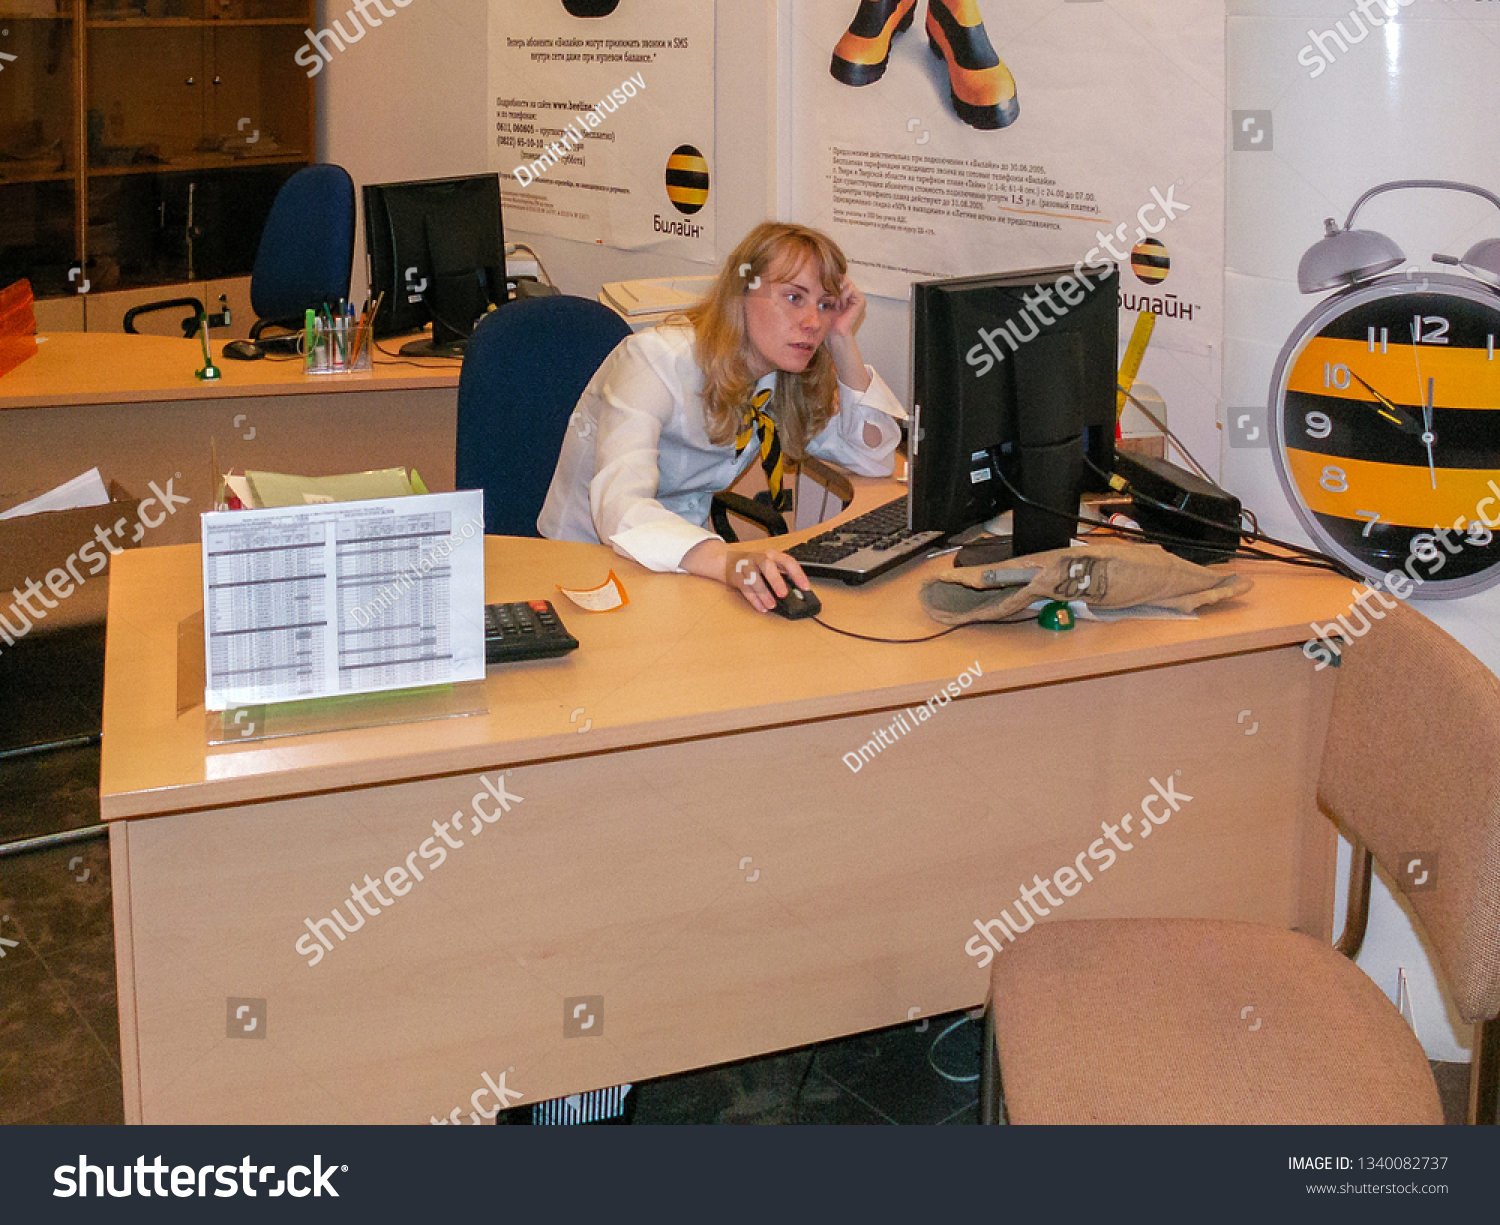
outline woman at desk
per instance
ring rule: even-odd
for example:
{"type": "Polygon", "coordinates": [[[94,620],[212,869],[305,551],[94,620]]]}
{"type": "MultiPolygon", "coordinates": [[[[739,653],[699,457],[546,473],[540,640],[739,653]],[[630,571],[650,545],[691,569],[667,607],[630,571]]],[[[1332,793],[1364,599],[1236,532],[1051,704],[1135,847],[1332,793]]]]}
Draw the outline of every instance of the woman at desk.
{"type": "Polygon", "coordinates": [[[630,336],[612,352],[586,388],[574,412],[537,529],[546,538],[604,543],[652,570],[689,573],[730,585],[763,612],[785,593],[787,578],[806,589],[807,579],[795,561],[778,550],[738,551],[737,572],[729,570],[729,547],[707,527],[712,495],[730,486],[758,457],[774,497],[780,492],[781,458],[811,454],[867,476],[889,475],[904,408],[860,354],[855,335],[865,313],[865,298],[847,277],[847,261],[832,239],[812,229],[781,223],[762,223],[737,246],[702,302],[662,326],[630,336]]]}

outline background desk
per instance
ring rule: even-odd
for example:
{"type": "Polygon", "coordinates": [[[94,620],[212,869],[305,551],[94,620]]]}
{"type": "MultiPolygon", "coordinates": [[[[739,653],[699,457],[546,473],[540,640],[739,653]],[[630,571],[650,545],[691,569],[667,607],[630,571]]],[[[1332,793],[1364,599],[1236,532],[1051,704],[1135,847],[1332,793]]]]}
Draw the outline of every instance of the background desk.
{"type": "MultiPolygon", "coordinates": [[[[1065,904],[1065,917],[1132,914],[1224,916],[1328,930],[1334,841],[1312,798],[1333,670],[1318,673],[1299,651],[1309,623],[1344,611],[1348,586],[1310,572],[1247,563],[1258,585],[1248,598],[1189,622],[1138,622],[1053,635],[1034,626],[974,627],[924,645],[880,646],[749,611],[734,593],[690,577],[649,574],[598,546],[490,538],[488,598],[513,601],[621,575],[632,603],[614,614],[563,613],[583,647],[570,656],[491,672],[487,715],[206,750],[202,708],[177,710],[176,625],[201,606],[197,548],[145,549],[120,557],[111,593],[101,803],[111,833],[126,1118],[146,1122],[425,1122],[469,1103],[486,1073],[532,1100],[768,1052],[979,1003],[989,978],[963,946],[1020,888],[1075,858],[1169,775],[1193,801],[1065,904]],[[502,771],[517,804],[312,966],[294,944],[362,882],[400,864],[502,771]],[[984,674],[967,692],[853,774],[842,758],[977,661],[984,674]],[[230,997],[266,1000],[261,1040],[226,1038],[230,997]],[[593,1036],[565,1037],[564,1000],[602,998],[593,1036]]],[[[863,632],[915,637],[934,629],[914,603],[921,572],[911,569],[858,590],[821,587],[827,620],[863,632]]]]}
{"type": "Polygon", "coordinates": [[[458,362],[432,363],[432,369],[392,364],[380,358],[371,374],[305,377],[297,360],[217,361],[224,378],[206,385],[193,376],[203,363],[199,341],[108,333],[56,333],[40,339],[38,354],[0,379],[0,508],[11,506],[97,465],[106,479],[120,481],[135,497],[150,497],[148,482],[175,479],[174,492],[192,501],[142,542],[149,545],[197,542],[200,512],[210,509],[210,439],[216,440],[221,466],[323,475],[401,465],[415,466],[433,492],[453,489],[458,362]]]}

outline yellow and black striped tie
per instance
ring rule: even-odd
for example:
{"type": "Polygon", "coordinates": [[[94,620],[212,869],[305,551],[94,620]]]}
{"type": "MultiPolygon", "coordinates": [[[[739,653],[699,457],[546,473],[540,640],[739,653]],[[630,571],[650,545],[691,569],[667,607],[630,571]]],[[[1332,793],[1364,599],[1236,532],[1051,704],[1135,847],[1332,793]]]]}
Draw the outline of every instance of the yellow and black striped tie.
{"type": "Polygon", "coordinates": [[[781,448],[774,421],[764,410],[772,395],[772,389],[764,389],[756,393],[750,405],[745,408],[742,423],[736,439],[736,456],[740,456],[759,430],[761,463],[765,473],[773,507],[779,510],[786,510],[784,491],[784,467],[781,448]]]}

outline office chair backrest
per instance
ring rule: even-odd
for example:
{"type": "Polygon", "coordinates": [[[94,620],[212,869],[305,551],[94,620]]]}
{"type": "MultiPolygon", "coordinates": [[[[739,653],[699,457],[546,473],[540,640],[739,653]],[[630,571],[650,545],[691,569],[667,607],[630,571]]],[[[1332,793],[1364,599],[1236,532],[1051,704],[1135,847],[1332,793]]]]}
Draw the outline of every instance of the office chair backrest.
{"type": "Polygon", "coordinates": [[[1328,811],[1348,825],[1401,888],[1433,942],[1461,1015],[1472,1024],[1500,1013],[1500,681],[1459,643],[1419,614],[1403,605],[1386,612],[1342,654],[1320,779],[1319,800],[1328,811]]]}
{"type": "Polygon", "coordinates": [[[355,228],[355,194],[352,179],[341,166],[328,164],[305,167],[294,174],[279,189],[266,219],[252,271],[251,306],[259,320],[293,320],[298,327],[307,308],[349,297],[355,228]]]}
{"type": "Polygon", "coordinates": [[[509,302],[483,319],[469,340],[460,373],[457,417],[456,488],[485,491],[485,532],[489,534],[536,537],[536,522],[552,478],[572,410],[590,379],[608,354],[631,330],[617,314],[597,302],[570,295],[509,302]]]}

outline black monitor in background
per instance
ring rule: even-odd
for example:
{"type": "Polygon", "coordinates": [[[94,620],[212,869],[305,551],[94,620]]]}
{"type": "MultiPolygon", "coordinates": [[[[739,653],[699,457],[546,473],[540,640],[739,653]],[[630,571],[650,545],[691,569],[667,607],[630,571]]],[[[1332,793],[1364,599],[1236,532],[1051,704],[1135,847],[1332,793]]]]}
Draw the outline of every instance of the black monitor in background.
{"type": "Polygon", "coordinates": [[[912,529],[956,533],[1013,508],[1015,555],[1067,547],[1082,492],[1107,489],[1106,481],[1085,462],[1085,455],[1105,474],[1113,470],[1118,354],[1118,268],[1109,264],[1102,269],[1061,267],[917,283],[913,284],[913,404],[910,513],[912,529]]]}
{"type": "Polygon", "coordinates": [[[400,352],[410,356],[459,356],[479,317],[507,299],[499,179],[498,173],[453,178],[366,185],[363,192],[367,252],[372,296],[386,295],[373,325],[377,338],[411,332],[431,322],[433,339],[408,343],[400,352]]]}

